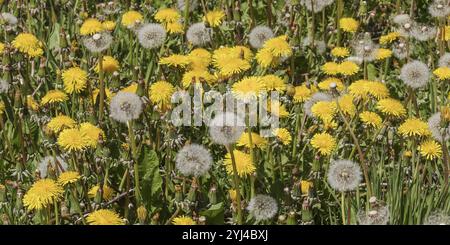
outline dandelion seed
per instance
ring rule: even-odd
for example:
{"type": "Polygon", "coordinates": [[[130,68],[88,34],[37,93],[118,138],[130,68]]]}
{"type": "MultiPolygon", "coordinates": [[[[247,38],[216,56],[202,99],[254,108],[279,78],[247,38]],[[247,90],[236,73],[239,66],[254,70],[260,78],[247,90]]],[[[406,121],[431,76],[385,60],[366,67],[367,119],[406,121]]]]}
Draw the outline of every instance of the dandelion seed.
{"type": "MultiPolygon", "coordinates": [[[[178,9],[184,13],[185,9],[186,0],[177,0],[177,5],[178,9]]],[[[196,0],[188,0],[190,1],[189,4],[189,12],[191,12],[197,8],[198,6],[198,1],[196,0]]]]}
{"type": "Polygon", "coordinates": [[[321,54],[325,53],[327,47],[325,42],[322,40],[314,40],[314,45],[315,46],[311,47],[312,45],[312,44],[309,37],[305,37],[302,42],[302,46],[305,47],[307,47],[313,48],[315,49],[317,54],[321,54]]]}
{"type": "Polygon", "coordinates": [[[190,26],[188,30],[187,31],[186,36],[187,40],[195,46],[203,46],[211,42],[212,32],[211,28],[207,28],[203,22],[199,22],[201,23],[196,23],[190,26]]]}
{"type": "Polygon", "coordinates": [[[193,176],[197,177],[205,175],[208,172],[212,165],[213,160],[211,155],[209,151],[203,146],[195,144],[191,144],[185,146],[178,152],[175,160],[176,164],[176,168],[185,176],[193,176]]]}
{"type": "Polygon", "coordinates": [[[18,22],[18,20],[14,15],[10,13],[5,12],[0,14],[0,19],[2,19],[4,23],[5,24],[11,28],[12,27],[16,26],[18,22]]]}
{"type": "Polygon", "coordinates": [[[306,10],[313,11],[316,13],[321,12],[324,8],[330,5],[335,1],[333,0],[313,0],[315,1],[307,0],[301,0],[301,2],[300,3],[308,9],[306,10]]]}
{"type": "Polygon", "coordinates": [[[418,40],[419,41],[427,41],[432,39],[436,37],[437,32],[437,28],[435,27],[423,25],[418,25],[417,23],[411,30],[411,36],[418,40]]]}
{"type": "Polygon", "coordinates": [[[332,161],[330,167],[328,171],[328,176],[327,178],[328,182],[332,188],[340,192],[353,191],[357,188],[360,183],[362,179],[361,174],[362,176],[361,170],[358,164],[349,160],[335,160],[337,161],[332,161]]]}
{"type": "Polygon", "coordinates": [[[217,115],[210,121],[209,126],[209,131],[212,141],[218,144],[221,144],[226,146],[235,143],[241,136],[245,129],[245,122],[239,116],[234,113],[229,112],[225,112],[217,115]]]}
{"type": "Polygon", "coordinates": [[[166,31],[162,25],[158,24],[150,23],[151,24],[146,24],[140,28],[138,29],[137,34],[139,42],[144,48],[153,49],[153,48],[157,48],[164,44],[164,42],[166,38],[166,31]]]}
{"type": "Polygon", "coordinates": [[[271,28],[268,27],[263,25],[261,25],[253,28],[249,34],[249,42],[252,47],[256,49],[257,49],[261,48],[266,41],[274,37],[274,34],[271,28]]]}
{"type": "Polygon", "coordinates": [[[443,56],[441,56],[438,63],[439,65],[439,67],[450,67],[450,53],[446,52],[443,56]]]}
{"type": "Polygon", "coordinates": [[[450,217],[447,212],[441,211],[439,212],[434,212],[425,219],[424,225],[450,225],[450,217]]]}
{"type": "Polygon", "coordinates": [[[414,89],[422,88],[422,87],[426,86],[429,80],[430,74],[428,66],[422,62],[415,60],[408,63],[402,67],[400,75],[400,78],[405,84],[414,89]]]}
{"type": "Polygon", "coordinates": [[[357,219],[358,217],[358,223],[361,225],[385,225],[388,223],[390,215],[389,208],[386,206],[382,206],[380,205],[375,208],[371,209],[367,214],[364,210],[361,210],[358,214],[357,219]]]}
{"type": "Polygon", "coordinates": [[[449,4],[450,4],[448,0],[434,0],[433,3],[430,4],[428,8],[429,13],[434,17],[447,17],[450,13],[450,8],[449,4]]]}
{"type": "Polygon", "coordinates": [[[143,109],[143,105],[141,100],[139,96],[134,93],[124,92],[118,92],[112,99],[110,105],[110,117],[119,122],[126,123],[134,119],[138,119],[143,109]]]}
{"type": "Polygon", "coordinates": [[[275,199],[267,195],[263,195],[259,194],[252,198],[249,203],[247,209],[252,216],[258,221],[267,220],[271,219],[277,214],[278,210],[278,205],[275,199]]]}
{"type": "Polygon", "coordinates": [[[103,32],[101,33],[97,33],[92,36],[87,36],[82,40],[84,45],[90,52],[95,53],[99,53],[109,48],[113,40],[112,36],[108,33],[107,32],[103,32]]]}

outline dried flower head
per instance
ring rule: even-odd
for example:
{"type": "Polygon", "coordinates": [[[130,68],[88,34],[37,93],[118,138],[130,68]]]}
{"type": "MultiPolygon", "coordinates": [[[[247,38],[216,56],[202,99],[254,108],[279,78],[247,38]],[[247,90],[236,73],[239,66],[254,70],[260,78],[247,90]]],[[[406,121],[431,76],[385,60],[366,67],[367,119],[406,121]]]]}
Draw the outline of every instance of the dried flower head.
{"type": "Polygon", "coordinates": [[[332,162],[328,171],[328,182],[333,189],[343,192],[347,191],[351,191],[355,190],[358,186],[362,179],[361,175],[362,175],[359,165],[352,161],[348,160],[337,160],[332,162]]]}
{"type": "Polygon", "coordinates": [[[187,29],[186,37],[189,42],[195,46],[203,46],[211,42],[212,34],[212,30],[211,28],[207,28],[203,22],[199,22],[201,23],[196,23],[190,26],[188,30],[187,29]]]}
{"type": "Polygon", "coordinates": [[[192,144],[184,146],[178,153],[175,160],[176,164],[176,168],[185,176],[193,176],[197,177],[205,175],[208,172],[212,165],[213,161],[212,157],[210,153],[204,146],[196,144],[192,144]]]}
{"type": "Polygon", "coordinates": [[[113,37],[107,32],[100,32],[102,33],[97,33],[91,36],[85,36],[82,41],[83,41],[84,46],[91,52],[95,53],[99,53],[109,48],[113,40],[113,37]]]}
{"type": "Polygon", "coordinates": [[[400,79],[407,85],[414,89],[422,88],[422,87],[426,86],[429,80],[430,74],[430,72],[428,66],[422,62],[417,60],[415,60],[410,62],[403,66],[401,70],[400,79]]]}
{"type": "Polygon", "coordinates": [[[143,105],[141,100],[139,96],[134,93],[124,92],[119,92],[111,99],[110,108],[110,116],[115,120],[119,122],[126,123],[134,119],[138,119],[143,109],[143,105]]]}
{"type": "Polygon", "coordinates": [[[234,113],[229,112],[225,112],[215,116],[209,123],[209,131],[212,141],[218,144],[226,145],[230,145],[234,143],[238,140],[245,129],[245,122],[239,116],[234,113]]]}
{"type": "Polygon", "coordinates": [[[249,34],[249,42],[252,47],[256,49],[257,49],[261,48],[266,41],[274,37],[274,34],[271,28],[268,27],[263,25],[259,25],[259,26],[254,27],[249,34]]]}
{"type": "Polygon", "coordinates": [[[270,196],[266,195],[262,195],[261,194],[254,196],[250,201],[247,207],[247,209],[252,216],[258,221],[267,220],[272,218],[277,214],[278,210],[278,205],[275,199],[270,196]]]}
{"type": "Polygon", "coordinates": [[[151,24],[146,24],[139,28],[137,32],[137,36],[140,44],[145,48],[151,49],[160,47],[164,42],[166,38],[166,31],[162,25],[153,23],[149,23],[151,24]]]}

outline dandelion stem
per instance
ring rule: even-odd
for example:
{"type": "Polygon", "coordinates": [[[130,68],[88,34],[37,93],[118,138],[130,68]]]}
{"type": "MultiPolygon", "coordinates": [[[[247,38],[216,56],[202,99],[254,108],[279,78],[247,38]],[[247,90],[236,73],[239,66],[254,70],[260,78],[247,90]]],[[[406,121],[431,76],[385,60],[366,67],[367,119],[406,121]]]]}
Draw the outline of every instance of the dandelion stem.
{"type": "Polygon", "coordinates": [[[139,207],[141,200],[140,191],[139,174],[139,170],[137,153],[137,148],[135,140],[135,136],[133,128],[133,121],[128,121],[128,129],[131,147],[133,163],[134,170],[135,186],[135,192],[136,200],[139,207]]]}
{"type": "Polygon", "coordinates": [[[341,195],[341,208],[342,224],[346,225],[344,224],[346,224],[346,219],[345,198],[345,192],[342,192],[341,195]]]}
{"type": "Polygon", "coordinates": [[[104,77],[103,64],[103,56],[101,52],[99,54],[99,82],[100,88],[99,95],[99,117],[98,119],[100,123],[102,122],[103,118],[104,109],[105,91],[104,77]]]}
{"type": "Polygon", "coordinates": [[[232,163],[233,171],[233,178],[234,186],[236,193],[237,213],[237,224],[242,225],[243,221],[242,211],[241,200],[240,185],[240,181],[239,176],[237,171],[236,162],[233,150],[233,145],[232,147],[231,145],[226,147],[227,151],[229,152],[232,163]]]}

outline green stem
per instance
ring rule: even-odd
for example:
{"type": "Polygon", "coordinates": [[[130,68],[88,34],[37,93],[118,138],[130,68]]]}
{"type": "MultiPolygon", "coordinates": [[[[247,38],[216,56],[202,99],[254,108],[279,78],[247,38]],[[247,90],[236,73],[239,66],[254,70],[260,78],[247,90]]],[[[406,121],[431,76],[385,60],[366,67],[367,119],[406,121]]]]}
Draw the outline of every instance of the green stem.
{"type": "Polygon", "coordinates": [[[236,193],[237,213],[237,223],[240,225],[242,225],[243,221],[242,210],[241,202],[240,185],[240,181],[239,176],[237,170],[233,147],[234,146],[227,146],[226,148],[230,155],[232,163],[233,171],[233,178],[234,186],[236,193]]]}
{"type": "Polygon", "coordinates": [[[103,116],[104,110],[105,91],[104,77],[103,64],[103,56],[101,52],[99,55],[99,82],[100,86],[99,91],[100,96],[99,97],[99,117],[98,119],[101,124],[103,116]]]}
{"type": "Polygon", "coordinates": [[[137,153],[138,153],[135,140],[135,136],[133,128],[133,121],[128,121],[128,130],[130,141],[132,154],[134,171],[135,186],[135,190],[134,190],[138,206],[140,205],[141,199],[140,191],[139,174],[139,170],[137,153]]]}

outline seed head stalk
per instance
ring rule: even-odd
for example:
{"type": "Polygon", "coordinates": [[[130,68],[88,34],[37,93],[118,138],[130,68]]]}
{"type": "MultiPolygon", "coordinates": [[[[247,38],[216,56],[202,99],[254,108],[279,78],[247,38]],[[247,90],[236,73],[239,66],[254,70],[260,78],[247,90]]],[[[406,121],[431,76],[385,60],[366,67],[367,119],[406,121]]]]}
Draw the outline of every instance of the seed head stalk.
{"type": "Polygon", "coordinates": [[[100,94],[99,101],[99,117],[98,119],[100,123],[102,122],[104,110],[105,91],[104,77],[103,64],[103,55],[101,51],[99,54],[99,81],[100,87],[99,96],[100,94]]]}
{"type": "Polygon", "coordinates": [[[139,207],[141,200],[140,190],[139,175],[138,156],[137,157],[138,152],[135,140],[135,136],[133,128],[133,121],[128,121],[127,126],[128,124],[128,131],[130,140],[132,157],[133,161],[134,172],[135,184],[135,191],[136,201],[139,207]]]}
{"type": "Polygon", "coordinates": [[[234,150],[232,145],[228,146],[225,146],[231,158],[233,170],[233,178],[234,186],[236,193],[237,213],[237,223],[238,225],[242,225],[243,221],[242,210],[241,202],[240,185],[240,179],[237,171],[236,162],[233,150],[234,150]]]}

